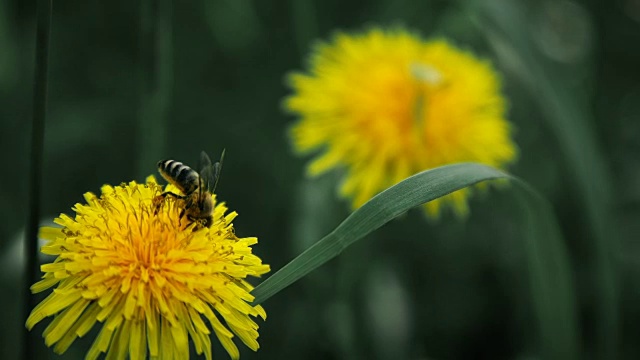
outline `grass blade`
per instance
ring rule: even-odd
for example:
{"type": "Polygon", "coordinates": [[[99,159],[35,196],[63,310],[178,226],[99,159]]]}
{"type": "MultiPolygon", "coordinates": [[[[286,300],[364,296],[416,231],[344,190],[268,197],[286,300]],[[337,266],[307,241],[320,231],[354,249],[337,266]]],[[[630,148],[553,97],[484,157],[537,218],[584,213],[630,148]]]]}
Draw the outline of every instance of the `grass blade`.
{"type": "MultiPolygon", "coordinates": [[[[36,304],[36,299],[31,293],[29,286],[37,281],[39,274],[37,259],[38,249],[38,234],[40,211],[40,199],[42,179],[42,163],[44,147],[44,139],[47,102],[48,74],[48,64],[52,15],[52,0],[38,0],[37,5],[37,18],[35,58],[34,101],[31,135],[29,189],[29,212],[26,227],[26,233],[24,249],[25,253],[25,267],[24,274],[26,282],[23,315],[25,321],[36,304]]],[[[22,353],[24,359],[31,359],[36,358],[35,335],[25,330],[22,353]]]]}
{"type": "Polygon", "coordinates": [[[457,164],[442,167],[420,173],[406,179],[376,196],[354,212],[332,232],[312,246],[257,287],[252,293],[256,298],[254,303],[261,303],[307,274],[336,256],[353,243],[408,210],[418,205],[435,199],[462,188],[470,186],[482,181],[506,177],[504,173],[489,167],[477,164],[457,164]]]}
{"type": "Polygon", "coordinates": [[[254,304],[261,303],[338,255],[347,247],[411,208],[480,182],[500,178],[512,178],[526,222],[527,230],[524,235],[533,302],[541,336],[542,353],[548,358],[578,359],[577,330],[575,318],[575,299],[569,266],[563,242],[552,212],[547,203],[523,182],[503,172],[487,166],[473,163],[464,163],[445,166],[422,172],[406,179],[382,192],[354,212],[333,231],[290,262],[258,286],[252,293],[255,297],[254,304]]]}

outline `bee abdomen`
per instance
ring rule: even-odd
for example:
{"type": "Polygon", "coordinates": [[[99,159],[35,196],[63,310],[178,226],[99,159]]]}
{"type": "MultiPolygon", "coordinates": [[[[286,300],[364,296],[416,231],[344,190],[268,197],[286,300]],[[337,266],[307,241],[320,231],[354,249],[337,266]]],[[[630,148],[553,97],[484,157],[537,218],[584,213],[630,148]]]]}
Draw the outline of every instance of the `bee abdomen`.
{"type": "Polygon", "coordinates": [[[189,194],[197,189],[199,181],[199,177],[198,173],[189,167],[178,161],[172,160],[165,160],[158,162],[158,168],[165,179],[181,189],[185,194],[189,194]]]}

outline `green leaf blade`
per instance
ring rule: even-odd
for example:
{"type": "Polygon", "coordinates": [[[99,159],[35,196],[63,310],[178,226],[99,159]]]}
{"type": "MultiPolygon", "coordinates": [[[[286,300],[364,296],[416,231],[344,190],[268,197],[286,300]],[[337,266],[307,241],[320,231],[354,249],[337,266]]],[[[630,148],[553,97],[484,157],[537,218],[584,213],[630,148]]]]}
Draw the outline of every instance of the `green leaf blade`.
{"type": "Polygon", "coordinates": [[[252,293],[255,297],[253,304],[260,304],[274,295],[340,254],[344,249],[401,214],[414,207],[484,181],[498,179],[510,179],[523,221],[522,241],[529,278],[532,303],[536,320],[534,324],[539,335],[540,352],[543,358],[562,359],[580,359],[576,312],[576,302],[572,275],[564,242],[551,207],[545,199],[523,181],[491,167],[473,163],[461,163],[442,167],[422,172],[404,180],[380,193],[350,215],[333,231],[298,256],[254,289],[252,293]]]}
{"type": "Polygon", "coordinates": [[[460,163],[441,167],[419,173],[408,178],[380,193],[351,214],[331,233],[319,241],[255,288],[252,293],[255,297],[254,303],[259,304],[338,255],[347,247],[406,211],[414,207],[433,200],[463,188],[468,187],[483,181],[509,177],[505,173],[488,166],[474,163],[460,163]]]}

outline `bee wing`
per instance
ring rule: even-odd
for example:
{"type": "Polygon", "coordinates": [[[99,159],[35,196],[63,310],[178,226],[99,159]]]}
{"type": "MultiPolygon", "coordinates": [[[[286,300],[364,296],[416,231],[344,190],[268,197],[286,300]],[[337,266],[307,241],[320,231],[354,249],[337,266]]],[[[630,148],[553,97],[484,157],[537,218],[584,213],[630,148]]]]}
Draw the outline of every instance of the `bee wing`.
{"type": "Polygon", "coordinates": [[[210,190],[213,183],[214,173],[214,168],[208,155],[203,151],[201,153],[199,167],[199,174],[201,182],[201,187],[208,191],[210,190]]]}
{"type": "Polygon", "coordinates": [[[212,192],[217,186],[217,184],[219,180],[221,172],[223,162],[226,149],[223,149],[222,154],[221,152],[220,160],[213,165],[214,171],[213,185],[212,192]]]}
{"type": "Polygon", "coordinates": [[[220,175],[222,164],[224,158],[225,150],[222,151],[221,157],[219,161],[213,164],[208,156],[205,152],[201,152],[200,169],[200,176],[202,180],[204,186],[206,190],[212,193],[215,191],[220,175]]]}

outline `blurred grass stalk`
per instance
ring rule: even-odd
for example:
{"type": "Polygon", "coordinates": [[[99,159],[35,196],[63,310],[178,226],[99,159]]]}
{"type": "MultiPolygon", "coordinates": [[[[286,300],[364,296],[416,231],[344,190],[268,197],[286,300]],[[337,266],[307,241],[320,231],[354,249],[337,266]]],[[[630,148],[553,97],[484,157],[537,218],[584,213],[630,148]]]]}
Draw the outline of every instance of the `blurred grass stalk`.
{"type": "Polygon", "coordinates": [[[318,28],[316,11],[316,7],[313,0],[290,0],[293,27],[295,30],[294,35],[297,47],[300,54],[303,59],[309,54],[309,50],[312,43],[316,38],[318,34],[318,28]]]}
{"type": "Polygon", "coordinates": [[[137,179],[142,181],[155,169],[155,165],[165,151],[165,146],[172,101],[173,87],[173,33],[172,16],[173,4],[172,0],[142,0],[140,11],[139,66],[140,103],[138,124],[137,179]]]}
{"type": "MultiPolygon", "coordinates": [[[[39,271],[37,259],[38,231],[40,212],[40,199],[42,180],[42,169],[45,125],[47,105],[48,71],[48,62],[50,41],[52,10],[52,0],[38,0],[37,5],[35,57],[34,92],[34,99],[30,151],[29,198],[29,210],[26,228],[26,233],[24,249],[25,265],[24,274],[25,284],[25,293],[23,315],[24,321],[36,304],[36,298],[30,293],[30,285],[37,281],[39,271]]],[[[36,359],[35,334],[24,330],[22,355],[24,359],[36,359]]]]}
{"type": "Polygon", "coordinates": [[[515,179],[513,192],[519,203],[523,217],[523,224],[524,234],[523,238],[534,309],[538,321],[540,342],[540,359],[579,359],[583,356],[579,338],[577,316],[578,308],[573,276],[567,249],[553,209],[550,203],[526,183],[519,179],[515,179]]]}
{"type": "Polygon", "coordinates": [[[583,199],[586,222],[591,226],[590,251],[595,263],[595,294],[598,299],[595,329],[597,358],[606,359],[617,359],[618,333],[620,324],[618,310],[618,287],[614,259],[617,249],[617,232],[611,217],[612,185],[594,130],[590,127],[594,121],[587,112],[589,100],[580,98],[560,83],[552,81],[553,77],[549,70],[543,66],[546,60],[539,54],[534,51],[532,41],[524,14],[527,10],[507,1],[482,1],[470,3],[461,1],[461,6],[467,10],[471,19],[485,36],[499,59],[513,67],[515,75],[523,81],[540,105],[549,128],[555,135],[565,158],[565,162],[577,185],[579,198],[583,199]]]}
{"type": "MultiPolygon", "coordinates": [[[[335,267],[319,269],[310,275],[301,283],[304,288],[305,297],[303,301],[307,310],[306,321],[297,324],[299,328],[294,331],[299,342],[306,335],[306,341],[324,341],[329,342],[341,359],[357,359],[357,344],[353,340],[357,331],[353,325],[353,296],[349,293],[353,288],[345,284],[345,276],[361,278],[363,272],[348,273],[343,270],[349,260],[346,254],[338,259],[335,267]],[[324,338],[319,339],[308,326],[308,322],[316,322],[322,324],[324,338]],[[332,320],[327,322],[327,316],[332,320]]],[[[343,214],[343,204],[334,196],[336,179],[335,174],[326,174],[316,178],[305,178],[300,184],[293,204],[291,238],[293,239],[292,254],[299,254],[311,246],[339,223],[343,214]]],[[[358,251],[358,264],[367,256],[358,251]]],[[[303,356],[301,351],[293,358],[303,356]]]]}

